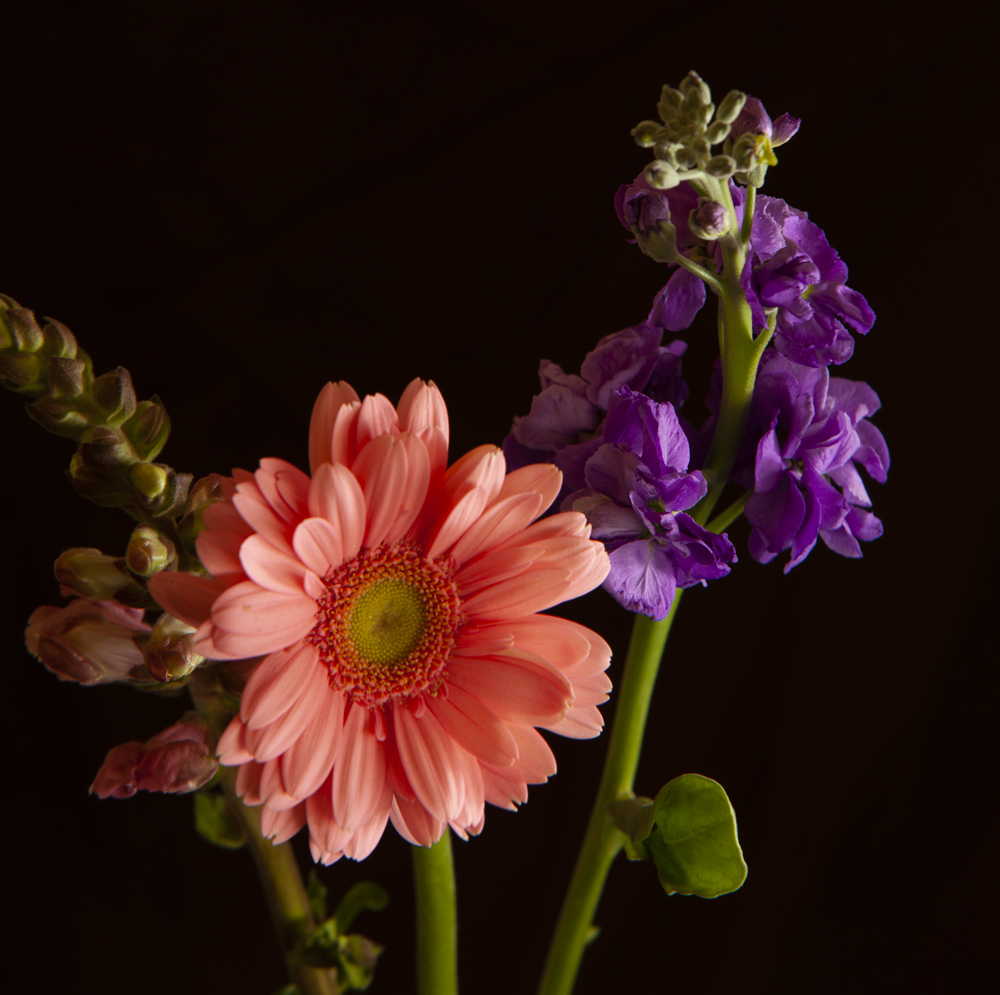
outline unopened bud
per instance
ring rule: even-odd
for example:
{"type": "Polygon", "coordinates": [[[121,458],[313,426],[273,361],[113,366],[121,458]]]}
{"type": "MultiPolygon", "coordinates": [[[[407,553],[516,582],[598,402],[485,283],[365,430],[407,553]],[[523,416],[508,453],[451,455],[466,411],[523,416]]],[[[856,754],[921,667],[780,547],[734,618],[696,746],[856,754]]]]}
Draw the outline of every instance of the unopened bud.
{"type": "Polygon", "coordinates": [[[650,147],[655,144],[655,137],[661,128],[660,122],[646,120],[639,123],[630,133],[639,147],[650,147]]]}
{"type": "Polygon", "coordinates": [[[676,229],[670,222],[659,221],[657,231],[650,230],[640,244],[644,252],[657,262],[672,262],[677,259],[678,253],[676,246],[676,229]]]}
{"type": "Polygon", "coordinates": [[[729,216],[726,207],[720,203],[702,198],[698,208],[690,212],[688,220],[689,226],[693,233],[700,238],[708,240],[714,240],[725,234],[729,227],[729,216]]]}
{"type": "Polygon", "coordinates": [[[137,491],[148,499],[154,499],[163,494],[168,482],[168,470],[160,464],[140,462],[132,464],[128,470],[128,477],[137,491]]]}
{"type": "Polygon", "coordinates": [[[719,121],[716,121],[708,127],[705,138],[711,146],[723,142],[728,135],[730,130],[730,125],[719,121]]]}
{"type": "Polygon", "coordinates": [[[106,418],[108,425],[117,426],[129,418],[136,411],[136,397],[129,372],[124,367],[120,367],[95,379],[93,383],[92,394],[99,407],[107,413],[106,418]]]}
{"type": "Polygon", "coordinates": [[[645,168],[644,177],[647,183],[655,189],[664,190],[676,187],[681,181],[676,169],[667,162],[662,160],[655,160],[645,168]]]}
{"type": "Polygon", "coordinates": [[[151,400],[139,402],[132,416],[122,424],[121,429],[133,445],[140,458],[145,461],[151,461],[160,453],[170,433],[170,420],[162,403],[156,396],[151,400]]]}
{"type": "Polygon", "coordinates": [[[695,72],[692,69],[680,84],[680,89],[686,96],[693,93],[697,94],[698,102],[702,105],[708,105],[711,101],[711,93],[710,89],[703,79],[695,72]]]}
{"type": "Polygon", "coordinates": [[[193,553],[195,539],[205,528],[204,513],[210,506],[225,498],[223,483],[224,477],[214,473],[197,480],[191,489],[184,512],[184,516],[178,524],[177,531],[184,545],[193,553]]]}
{"type": "Polygon", "coordinates": [[[136,642],[139,646],[147,669],[154,679],[163,683],[184,678],[204,662],[204,657],[194,652],[193,641],[194,628],[164,612],[155,624],[149,636],[137,637],[136,642]]]}
{"type": "Polygon", "coordinates": [[[125,571],[125,559],[108,556],[94,548],[73,548],[62,553],[54,563],[54,572],[57,579],[64,588],[83,597],[100,601],[110,600],[116,597],[121,590],[135,583],[125,571]]]}
{"type": "Polygon", "coordinates": [[[735,121],[743,108],[747,98],[745,93],[737,90],[733,90],[729,92],[720,105],[716,113],[716,121],[721,123],[730,124],[735,121]]]}
{"type": "Polygon", "coordinates": [[[150,632],[151,628],[142,621],[143,610],[126,607],[113,601],[95,601],[87,599],[74,599],[67,607],[42,606],[31,615],[25,635],[27,649],[61,680],[77,682],[86,685],[129,680],[134,670],[142,669],[143,657],[132,636],[150,632]]]}
{"type": "Polygon", "coordinates": [[[144,743],[136,741],[123,744],[109,751],[89,791],[103,799],[110,797],[127,798],[142,790],[181,794],[193,792],[207,784],[218,770],[218,763],[208,746],[208,724],[195,712],[187,712],[180,721],[144,743]]]}
{"type": "Polygon", "coordinates": [[[718,155],[709,160],[705,167],[705,172],[711,176],[720,179],[724,179],[730,177],[736,170],[736,162],[731,156],[723,155],[718,155]]]}
{"type": "Polygon", "coordinates": [[[143,526],[134,531],[128,546],[125,559],[130,570],[137,575],[146,578],[173,565],[177,558],[175,546],[170,540],[154,529],[143,526]]]}

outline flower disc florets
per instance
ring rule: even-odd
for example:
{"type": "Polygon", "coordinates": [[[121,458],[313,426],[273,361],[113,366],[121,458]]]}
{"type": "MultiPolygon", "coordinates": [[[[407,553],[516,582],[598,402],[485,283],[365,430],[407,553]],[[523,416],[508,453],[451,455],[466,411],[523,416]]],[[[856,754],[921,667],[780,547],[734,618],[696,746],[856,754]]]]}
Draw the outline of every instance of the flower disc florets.
{"type": "Polygon", "coordinates": [[[444,565],[426,560],[414,543],[400,542],[360,551],[358,556],[336,569],[324,579],[326,591],[318,600],[317,625],[308,638],[318,647],[321,659],[329,669],[331,686],[370,707],[426,692],[434,694],[441,682],[443,670],[455,646],[455,637],[463,621],[460,601],[451,573],[444,565]]]}

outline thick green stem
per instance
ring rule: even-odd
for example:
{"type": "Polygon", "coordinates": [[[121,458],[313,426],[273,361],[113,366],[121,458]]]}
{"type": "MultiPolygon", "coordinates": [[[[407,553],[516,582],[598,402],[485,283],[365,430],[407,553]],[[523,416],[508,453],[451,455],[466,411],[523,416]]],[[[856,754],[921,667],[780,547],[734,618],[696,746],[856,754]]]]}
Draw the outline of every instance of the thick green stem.
{"type": "Polygon", "coordinates": [[[706,528],[710,531],[718,534],[722,532],[738,518],[743,512],[747,502],[754,491],[748,490],[713,519],[707,523],[706,528]]]}
{"type": "Polygon", "coordinates": [[[557,924],[538,995],[568,995],[572,990],[584,950],[590,936],[594,916],[610,866],[625,840],[608,816],[607,807],[611,802],[632,795],[647,717],[654,687],[665,644],[683,592],[678,589],[668,615],[660,622],[641,615],[636,616],[623,676],[617,692],[618,700],[602,779],[573,875],[557,924]]]}
{"type": "Polygon", "coordinates": [[[458,995],[457,960],[457,925],[455,881],[450,834],[447,828],[440,841],[430,847],[413,846],[412,851],[415,882],[417,917],[417,995],[458,995]]]}

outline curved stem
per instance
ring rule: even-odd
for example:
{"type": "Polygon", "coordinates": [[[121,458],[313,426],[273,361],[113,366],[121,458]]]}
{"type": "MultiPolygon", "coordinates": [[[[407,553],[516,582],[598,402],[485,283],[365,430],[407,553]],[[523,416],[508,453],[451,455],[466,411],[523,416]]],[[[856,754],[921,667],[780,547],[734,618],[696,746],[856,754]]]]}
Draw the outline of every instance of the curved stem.
{"type": "Polygon", "coordinates": [[[667,638],[683,593],[678,589],[668,615],[660,622],[641,615],[636,616],[623,676],[618,691],[618,701],[601,782],[573,875],[554,934],[538,995],[569,995],[576,979],[584,949],[591,935],[593,919],[610,866],[625,840],[608,816],[607,807],[612,801],[631,796],[653,689],[667,638]]]}
{"type": "Polygon", "coordinates": [[[455,882],[450,833],[446,827],[443,837],[431,847],[413,846],[412,851],[416,894],[417,926],[417,992],[421,995],[458,995],[457,962],[457,926],[455,882]]]}
{"type": "Polygon", "coordinates": [[[740,497],[733,502],[706,525],[707,530],[718,534],[722,532],[742,514],[749,498],[753,493],[752,489],[747,491],[740,497]]]}

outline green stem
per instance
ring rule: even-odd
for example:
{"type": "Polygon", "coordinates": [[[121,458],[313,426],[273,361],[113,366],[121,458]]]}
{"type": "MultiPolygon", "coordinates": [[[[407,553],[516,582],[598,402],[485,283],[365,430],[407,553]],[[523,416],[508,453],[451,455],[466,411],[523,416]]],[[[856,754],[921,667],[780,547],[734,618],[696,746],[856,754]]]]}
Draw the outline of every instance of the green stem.
{"type": "MultiPolygon", "coordinates": [[[[289,843],[274,845],[261,834],[260,808],[245,806],[236,794],[237,767],[223,767],[220,782],[228,804],[229,812],[242,828],[254,861],[291,981],[297,986],[299,995],[339,995],[340,989],[333,972],[311,967],[298,960],[298,951],[304,938],[316,925],[294,852],[289,843]]],[[[214,668],[201,668],[194,673],[188,687],[197,709],[211,724],[218,736],[232,718],[222,701],[214,668]]]]}
{"type": "Polygon", "coordinates": [[[705,526],[707,530],[718,534],[724,530],[742,514],[746,504],[753,491],[749,490],[731,504],[705,526]]]}
{"type": "Polygon", "coordinates": [[[675,261],[685,269],[697,276],[716,291],[721,291],[722,287],[722,283],[717,276],[705,267],[693,262],[679,253],[675,261]]]}
{"type": "Polygon", "coordinates": [[[455,881],[450,834],[447,828],[440,841],[430,847],[413,846],[412,851],[415,882],[417,917],[417,995],[458,995],[457,962],[457,925],[455,881]]]}
{"type": "Polygon", "coordinates": [[[569,995],[576,979],[584,949],[590,936],[593,919],[610,866],[625,840],[608,816],[607,807],[611,802],[632,795],[645,727],[655,682],[667,638],[683,593],[678,589],[668,615],[660,622],[641,615],[636,616],[624,671],[617,693],[618,701],[602,778],[585,836],[554,934],[538,995],[569,995]]]}
{"type": "Polygon", "coordinates": [[[752,231],[753,218],[755,207],[756,187],[751,185],[746,188],[746,196],[744,216],[740,234],[744,247],[748,246],[752,231]]]}

